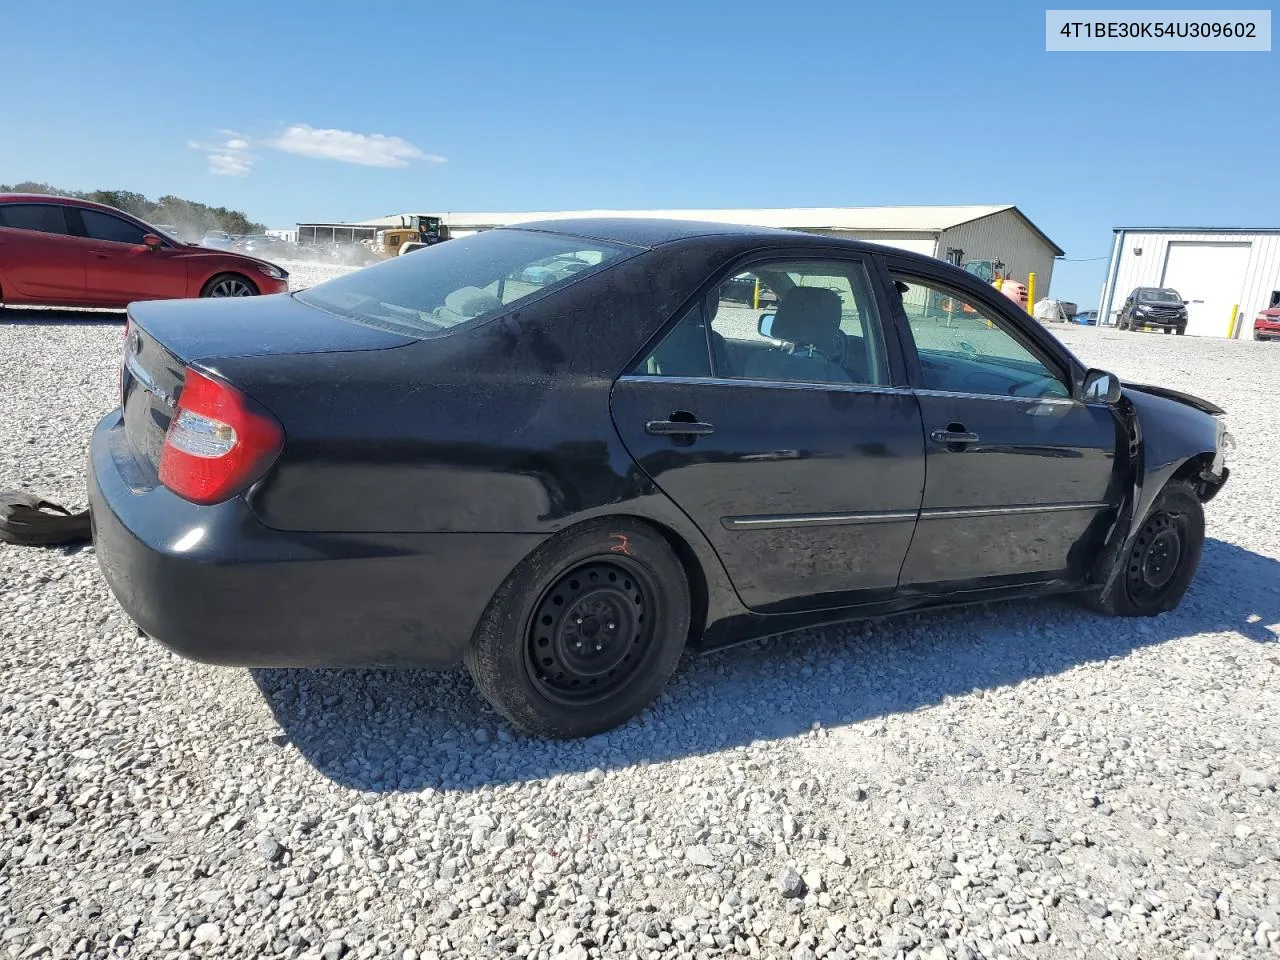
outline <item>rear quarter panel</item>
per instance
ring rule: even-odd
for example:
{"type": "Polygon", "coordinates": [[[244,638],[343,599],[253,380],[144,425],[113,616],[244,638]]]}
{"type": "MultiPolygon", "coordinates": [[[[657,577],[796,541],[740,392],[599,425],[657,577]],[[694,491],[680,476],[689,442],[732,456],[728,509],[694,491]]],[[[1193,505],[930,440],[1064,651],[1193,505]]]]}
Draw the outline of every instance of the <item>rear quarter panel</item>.
{"type": "Polygon", "coordinates": [[[672,532],[690,549],[706,582],[710,620],[741,611],[718,557],[694,525],[635,465],[614,429],[608,400],[615,379],[715,268],[741,252],[740,246],[673,243],[572,283],[554,295],[472,328],[394,348],[330,354],[205,358],[201,364],[244,389],[282,420],[288,440],[277,466],[245,495],[254,515],[268,527],[292,531],[508,534],[551,534],[594,517],[620,515],[646,518],[672,532]]]}

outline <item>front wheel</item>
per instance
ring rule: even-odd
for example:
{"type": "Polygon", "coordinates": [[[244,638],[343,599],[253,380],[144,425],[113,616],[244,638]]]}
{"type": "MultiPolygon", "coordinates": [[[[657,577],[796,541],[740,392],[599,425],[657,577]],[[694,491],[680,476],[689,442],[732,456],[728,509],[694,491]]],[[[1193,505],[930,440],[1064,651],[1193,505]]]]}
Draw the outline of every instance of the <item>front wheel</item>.
{"type": "Polygon", "coordinates": [[[206,283],[200,294],[201,298],[241,297],[259,295],[259,291],[254,283],[242,275],[229,273],[215,276],[206,283]]]}
{"type": "Polygon", "coordinates": [[[1191,485],[1180,480],[1169,483],[1156,498],[1141,526],[1130,542],[1121,558],[1122,568],[1116,572],[1110,589],[1105,594],[1097,591],[1085,595],[1086,602],[1094,609],[1117,616],[1152,616],[1174,609],[1182,599],[1197,571],[1204,540],[1204,516],[1202,503],[1191,485]]]}
{"type": "Polygon", "coordinates": [[[1178,336],[1184,336],[1186,333],[1186,326],[1184,325],[1178,327],[1176,331],[1178,336]]]}
{"type": "Polygon", "coordinates": [[[686,575],[673,549],[657,531],[635,520],[595,520],[551,540],[522,563],[495,593],[465,653],[465,662],[481,694],[513,725],[530,734],[568,739],[592,735],[618,726],[637,714],[658,695],[676,667],[690,629],[690,593],[686,575]]]}

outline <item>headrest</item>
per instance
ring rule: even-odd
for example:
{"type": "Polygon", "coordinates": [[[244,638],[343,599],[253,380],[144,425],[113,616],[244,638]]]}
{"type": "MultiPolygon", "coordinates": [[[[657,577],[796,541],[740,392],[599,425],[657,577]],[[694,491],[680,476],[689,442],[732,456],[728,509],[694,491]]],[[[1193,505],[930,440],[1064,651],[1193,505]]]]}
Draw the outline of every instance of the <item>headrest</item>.
{"type": "Polygon", "coordinates": [[[833,344],[841,322],[841,298],[835,291],[817,287],[795,287],[780,299],[770,334],[774,338],[796,344],[826,348],[833,344]]]}
{"type": "Polygon", "coordinates": [[[502,305],[501,301],[494,295],[474,286],[466,286],[448,294],[445,298],[444,305],[450,310],[466,318],[474,317],[493,310],[499,309],[502,305]]]}

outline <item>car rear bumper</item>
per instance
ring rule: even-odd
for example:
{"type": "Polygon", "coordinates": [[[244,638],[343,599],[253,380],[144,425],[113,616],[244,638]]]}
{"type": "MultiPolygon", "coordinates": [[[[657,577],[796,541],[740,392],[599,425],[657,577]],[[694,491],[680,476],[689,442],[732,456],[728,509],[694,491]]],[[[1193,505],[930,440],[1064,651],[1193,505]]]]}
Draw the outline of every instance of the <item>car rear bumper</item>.
{"type": "Polygon", "coordinates": [[[146,481],[129,448],[118,409],[100,422],[92,437],[88,481],[96,550],[105,578],[119,602],[145,633],[184,656],[209,663],[242,666],[330,667],[388,665],[446,667],[458,664],[481,614],[503,579],[543,538],[538,535],[449,533],[427,534],[285,533],[261,525],[240,497],[210,507],[198,506],[146,481]]]}

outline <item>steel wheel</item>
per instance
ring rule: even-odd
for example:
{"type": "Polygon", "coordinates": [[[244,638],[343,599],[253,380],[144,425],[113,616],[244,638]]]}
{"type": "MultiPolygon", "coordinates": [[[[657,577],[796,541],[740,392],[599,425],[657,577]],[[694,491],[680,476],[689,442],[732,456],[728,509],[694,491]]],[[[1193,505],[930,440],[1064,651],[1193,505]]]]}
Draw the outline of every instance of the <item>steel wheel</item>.
{"type": "Polygon", "coordinates": [[[254,296],[258,293],[247,280],[234,276],[224,276],[215,280],[208,289],[206,295],[208,297],[241,297],[254,296]]]}
{"type": "Polygon", "coordinates": [[[593,735],[630,720],[656,698],[677,665],[690,631],[691,595],[686,572],[672,546],[658,530],[633,518],[613,517],[589,521],[557,535],[530,554],[496,591],[463,655],[480,693],[517,728],[532,734],[565,738],[593,735]]]}
{"type": "Polygon", "coordinates": [[[567,706],[579,706],[605,700],[627,685],[646,658],[653,637],[657,614],[653,608],[655,588],[643,569],[623,557],[582,562],[565,573],[546,591],[531,617],[525,641],[525,659],[529,675],[541,693],[549,699],[567,706]]]}
{"type": "Polygon", "coordinates": [[[1163,599],[1165,594],[1177,579],[1177,574],[1187,552],[1188,524],[1186,517],[1175,513],[1160,511],[1152,514],[1139,532],[1130,551],[1125,575],[1129,597],[1139,607],[1157,606],[1163,599]]]}

